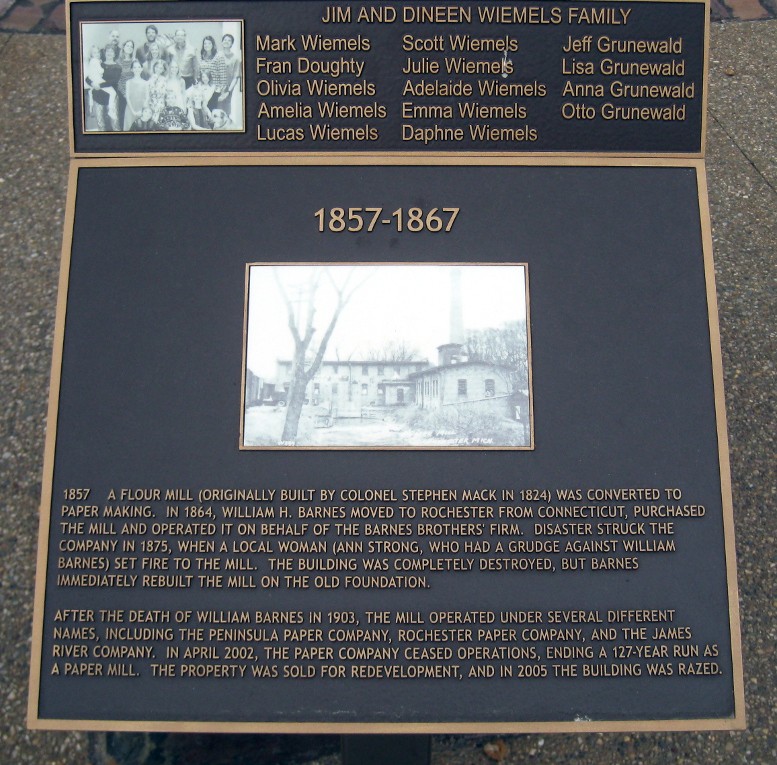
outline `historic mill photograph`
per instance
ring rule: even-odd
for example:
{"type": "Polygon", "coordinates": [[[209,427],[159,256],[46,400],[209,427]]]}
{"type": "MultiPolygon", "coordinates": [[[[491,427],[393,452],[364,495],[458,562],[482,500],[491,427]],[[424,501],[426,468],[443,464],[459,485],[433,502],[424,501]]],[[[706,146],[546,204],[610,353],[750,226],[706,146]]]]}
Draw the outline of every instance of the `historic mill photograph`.
{"type": "Polygon", "coordinates": [[[247,268],[241,448],[460,449],[532,449],[531,364],[527,267],[522,264],[304,264],[249,264],[247,268]]]}

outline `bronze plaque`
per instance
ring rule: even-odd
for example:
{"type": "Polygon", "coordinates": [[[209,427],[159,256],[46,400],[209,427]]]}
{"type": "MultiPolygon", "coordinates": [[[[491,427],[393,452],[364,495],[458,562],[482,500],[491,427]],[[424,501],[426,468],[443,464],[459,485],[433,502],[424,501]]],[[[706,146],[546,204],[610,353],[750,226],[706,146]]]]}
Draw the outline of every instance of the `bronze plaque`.
{"type": "Polygon", "coordinates": [[[745,723],[728,453],[703,150],[705,3],[487,4],[496,17],[481,20],[486,4],[70,3],[73,150],[82,156],[72,161],[56,330],[42,503],[29,716],[31,727],[170,731],[488,732],[736,729],[745,723]],[[480,102],[499,131],[493,141],[415,142],[402,140],[403,124],[424,128],[426,118],[403,103],[453,108],[434,121],[449,130],[471,130],[465,97],[402,95],[403,89],[450,80],[507,92],[480,102]],[[260,140],[269,124],[303,137],[289,145],[260,140]],[[629,94],[631,119],[609,119],[606,105],[629,94]],[[591,119],[563,115],[576,98],[595,109],[591,119]],[[537,130],[536,140],[505,144],[509,130],[537,130]],[[566,85],[607,85],[573,98],[566,85]],[[328,126],[330,138],[317,142],[309,125],[328,126]],[[571,59],[594,67],[564,73],[571,59]]]}

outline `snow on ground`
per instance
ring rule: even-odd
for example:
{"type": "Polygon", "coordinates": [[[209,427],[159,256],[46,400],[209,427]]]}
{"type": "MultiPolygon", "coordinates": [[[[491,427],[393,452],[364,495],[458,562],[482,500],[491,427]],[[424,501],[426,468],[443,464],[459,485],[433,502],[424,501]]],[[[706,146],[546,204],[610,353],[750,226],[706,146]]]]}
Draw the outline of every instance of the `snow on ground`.
{"type": "MultiPolygon", "coordinates": [[[[286,445],[280,440],[287,411],[284,407],[258,406],[247,409],[244,427],[244,445],[249,446],[294,446],[371,448],[392,447],[442,447],[503,446],[507,445],[494,443],[488,439],[469,440],[458,437],[454,433],[437,434],[412,428],[405,423],[396,421],[386,414],[385,418],[336,418],[330,427],[323,427],[320,420],[316,421],[317,407],[305,406],[301,415],[296,442],[286,445]]],[[[514,439],[513,446],[521,444],[522,430],[520,424],[505,420],[506,424],[513,427],[514,439]]]]}

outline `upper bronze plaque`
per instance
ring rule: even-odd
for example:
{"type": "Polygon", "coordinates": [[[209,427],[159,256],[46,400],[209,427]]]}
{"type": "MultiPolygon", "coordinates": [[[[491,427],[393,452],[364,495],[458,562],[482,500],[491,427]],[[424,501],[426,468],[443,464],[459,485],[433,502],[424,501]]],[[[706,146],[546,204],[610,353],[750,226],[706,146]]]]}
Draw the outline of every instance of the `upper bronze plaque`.
{"type": "Polygon", "coordinates": [[[225,2],[221,3],[73,2],[69,5],[73,154],[81,155],[200,153],[446,153],[664,155],[703,156],[707,3],[691,2],[480,3],[476,2],[426,3],[225,2]]]}

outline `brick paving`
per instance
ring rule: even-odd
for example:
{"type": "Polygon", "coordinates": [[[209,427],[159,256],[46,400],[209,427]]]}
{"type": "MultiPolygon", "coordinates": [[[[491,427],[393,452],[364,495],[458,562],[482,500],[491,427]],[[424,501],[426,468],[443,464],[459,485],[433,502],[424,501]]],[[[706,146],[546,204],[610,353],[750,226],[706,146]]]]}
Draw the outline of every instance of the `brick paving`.
{"type": "MultiPolygon", "coordinates": [[[[65,32],[65,4],[60,0],[0,0],[0,31],[15,32],[27,32],[60,34],[65,32]]],[[[713,21],[733,20],[747,21],[777,18],[777,0],[711,0],[711,16],[713,21]]]]}

